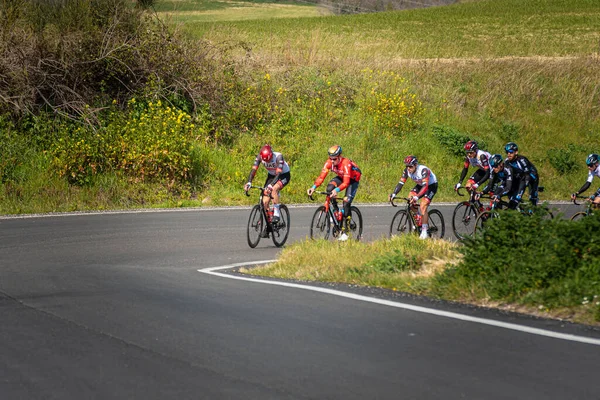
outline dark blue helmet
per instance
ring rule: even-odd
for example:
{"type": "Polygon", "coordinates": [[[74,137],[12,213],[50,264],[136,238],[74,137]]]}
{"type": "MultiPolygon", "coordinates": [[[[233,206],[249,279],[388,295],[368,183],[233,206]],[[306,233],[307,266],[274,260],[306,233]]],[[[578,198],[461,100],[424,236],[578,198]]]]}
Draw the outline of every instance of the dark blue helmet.
{"type": "Polygon", "coordinates": [[[489,165],[493,168],[494,168],[502,164],[503,163],[503,159],[501,155],[499,154],[495,154],[491,156],[489,160],[489,165]]]}
{"type": "Polygon", "coordinates": [[[594,153],[588,156],[586,160],[586,165],[589,166],[593,166],[597,164],[598,164],[599,159],[599,155],[594,153]]]}
{"type": "Polygon", "coordinates": [[[518,147],[516,143],[512,142],[510,142],[506,144],[504,148],[506,153],[510,153],[513,152],[518,151],[518,147]]]}

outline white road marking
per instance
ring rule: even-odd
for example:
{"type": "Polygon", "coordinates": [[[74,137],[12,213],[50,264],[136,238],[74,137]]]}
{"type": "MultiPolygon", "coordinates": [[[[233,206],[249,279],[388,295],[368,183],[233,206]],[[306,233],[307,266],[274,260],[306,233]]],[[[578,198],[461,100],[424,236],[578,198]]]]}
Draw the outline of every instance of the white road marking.
{"type": "Polygon", "coordinates": [[[600,345],[600,339],[561,333],[517,324],[476,317],[419,306],[376,298],[325,288],[287,282],[269,280],[265,280],[222,273],[216,271],[224,270],[242,266],[263,264],[278,261],[276,260],[265,260],[261,261],[246,262],[202,269],[198,269],[199,272],[226,278],[294,288],[314,291],[357,300],[429,314],[492,326],[543,336],[559,339],[596,345],[600,345]]]}

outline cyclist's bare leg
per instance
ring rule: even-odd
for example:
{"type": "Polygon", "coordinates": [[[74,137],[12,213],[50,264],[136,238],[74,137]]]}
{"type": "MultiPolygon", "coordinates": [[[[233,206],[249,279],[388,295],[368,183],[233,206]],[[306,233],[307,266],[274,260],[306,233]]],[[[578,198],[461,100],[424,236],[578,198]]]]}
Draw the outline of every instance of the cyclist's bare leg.
{"type": "Polygon", "coordinates": [[[422,224],[428,224],[428,216],[427,212],[430,201],[428,198],[424,197],[421,199],[420,206],[419,204],[422,217],[422,224]]]}

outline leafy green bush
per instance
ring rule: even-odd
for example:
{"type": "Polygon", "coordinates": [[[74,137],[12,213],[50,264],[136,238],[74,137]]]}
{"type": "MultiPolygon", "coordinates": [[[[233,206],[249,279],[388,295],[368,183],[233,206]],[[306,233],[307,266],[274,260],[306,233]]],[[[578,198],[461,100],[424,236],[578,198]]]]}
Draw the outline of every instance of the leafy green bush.
{"type": "Polygon", "coordinates": [[[451,127],[440,125],[436,125],[432,127],[433,135],[446,151],[455,156],[464,156],[464,144],[470,140],[475,140],[478,142],[479,148],[484,149],[487,147],[486,143],[476,138],[463,133],[451,127]]]}
{"type": "Polygon", "coordinates": [[[135,181],[151,181],[166,180],[170,186],[182,182],[197,181],[193,174],[200,174],[202,162],[200,155],[193,159],[195,144],[205,138],[207,134],[206,121],[198,117],[194,120],[186,112],[173,108],[159,100],[155,102],[141,103],[132,98],[129,103],[130,112],[127,116],[117,113],[113,114],[108,125],[104,129],[97,131],[85,126],[79,126],[70,130],[62,130],[62,135],[54,144],[51,150],[60,175],[65,177],[73,184],[82,185],[90,183],[94,175],[105,172],[119,172],[135,181]],[[199,127],[193,122],[200,122],[199,127]]]}
{"type": "Polygon", "coordinates": [[[600,295],[600,240],[594,233],[600,229],[600,215],[591,216],[577,221],[570,221],[558,218],[549,220],[538,214],[526,217],[515,211],[503,211],[499,218],[491,220],[481,234],[466,240],[461,252],[464,256],[462,262],[438,278],[440,284],[455,281],[462,281],[481,289],[494,300],[522,301],[527,303],[542,304],[547,307],[571,306],[581,304],[583,298],[591,299],[600,295]]]}
{"type": "Polygon", "coordinates": [[[547,157],[552,167],[556,169],[558,173],[565,174],[570,172],[574,169],[577,169],[578,165],[576,155],[576,149],[573,145],[569,145],[566,149],[564,148],[552,148],[546,151],[547,157]]]}

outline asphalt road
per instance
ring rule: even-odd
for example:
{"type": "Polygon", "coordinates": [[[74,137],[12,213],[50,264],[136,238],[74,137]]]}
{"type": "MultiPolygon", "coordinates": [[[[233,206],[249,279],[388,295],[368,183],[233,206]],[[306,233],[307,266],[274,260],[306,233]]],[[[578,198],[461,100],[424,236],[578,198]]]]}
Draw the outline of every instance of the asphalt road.
{"type": "MultiPolygon", "coordinates": [[[[248,209],[223,209],[74,215],[0,219],[0,399],[439,399],[600,399],[600,386],[597,381],[600,352],[600,333],[580,326],[523,317],[398,295],[390,297],[379,291],[339,286],[332,289],[440,311],[450,311],[474,318],[465,320],[327,293],[235,279],[198,272],[214,267],[276,258],[278,251],[270,241],[262,241],[255,250],[248,247],[245,236],[248,209]],[[560,339],[483,323],[475,318],[504,322],[571,336],[560,339]],[[583,343],[576,338],[591,338],[597,342],[583,343]]],[[[385,235],[395,208],[359,205],[365,219],[365,241],[385,235]]],[[[292,223],[291,241],[304,239],[315,207],[291,207],[292,223]]],[[[443,208],[448,230],[452,206],[443,208]]]]}

